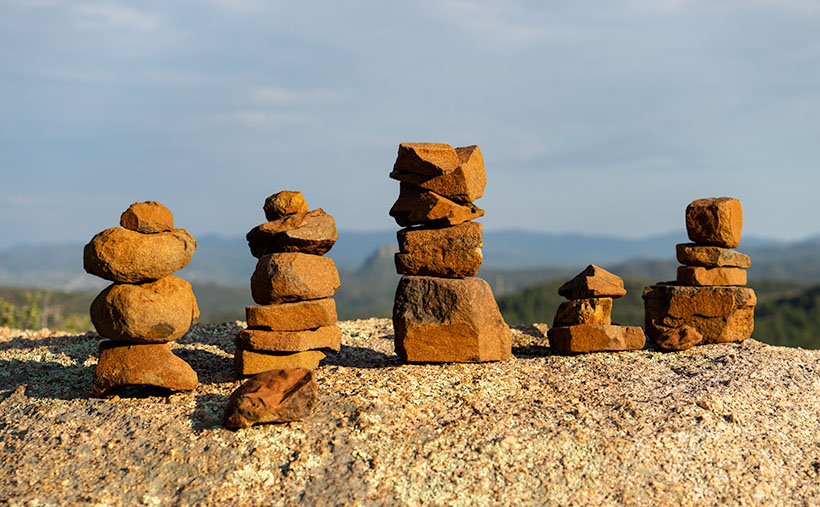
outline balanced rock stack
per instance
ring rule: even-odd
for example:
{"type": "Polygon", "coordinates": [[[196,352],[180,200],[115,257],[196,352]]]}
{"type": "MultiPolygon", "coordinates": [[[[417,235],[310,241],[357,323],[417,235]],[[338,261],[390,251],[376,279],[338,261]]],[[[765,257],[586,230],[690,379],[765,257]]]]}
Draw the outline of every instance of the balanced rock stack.
{"type": "Polygon", "coordinates": [[[100,335],[111,340],[101,342],[99,349],[100,354],[94,377],[93,391],[95,395],[104,395],[120,387],[139,385],[157,386],[174,390],[194,390],[198,383],[197,375],[186,362],[173,354],[168,343],[181,338],[200,315],[190,283],[172,274],[190,262],[197,243],[185,229],[175,229],[171,212],[159,202],[148,201],[133,204],[120,216],[121,227],[109,228],[96,235],[84,248],[84,268],[89,273],[114,282],[96,297],[90,308],[91,320],[100,335]]]}
{"type": "Polygon", "coordinates": [[[557,293],[570,300],[560,304],[553,325],[548,332],[550,348],[562,353],[580,353],[602,351],[620,351],[642,349],[645,343],[645,337],[641,327],[613,325],[611,321],[611,312],[614,299],[622,297],[627,293],[621,278],[595,265],[590,265],[577,276],[560,287],[557,293]]]}
{"type": "Polygon", "coordinates": [[[268,197],[264,205],[265,214],[268,221],[252,229],[246,236],[252,255],[259,259],[251,280],[252,297],[259,306],[246,306],[246,317],[248,328],[240,332],[236,338],[235,366],[239,375],[251,375],[270,370],[289,368],[315,369],[325,356],[324,351],[340,351],[341,332],[336,325],[337,315],[333,295],[340,285],[337,269],[332,259],[322,256],[331,249],[338,237],[334,219],[320,208],[310,212],[301,192],[283,191],[268,197]]]}
{"type": "Polygon", "coordinates": [[[403,229],[398,232],[399,251],[395,256],[396,271],[403,276],[398,285],[393,308],[396,353],[404,360],[412,362],[478,362],[503,360],[511,356],[511,332],[502,317],[487,281],[474,277],[482,262],[482,226],[472,220],[484,215],[484,211],[472,203],[483,195],[486,180],[483,160],[478,146],[455,148],[445,144],[431,143],[404,143],[399,146],[398,156],[390,177],[400,181],[400,195],[389,213],[403,229]]]}
{"type": "Polygon", "coordinates": [[[689,238],[695,243],[677,244],[677,260],[685,265],[678,268],[677,281],[649,286],[644,291],[645,313],[647,334],[660,348],[668,350],[684,350],[700,344],[742,341],[751,336],[754,325],[755,292],[750,288],[742,287],[747,281],[745,269],[751,266],[750,257],[734,250],[739,244],[742,226],[742,210],[739,200],[726,197],[694,200],[686,209],[686,225],[689,238]]]}

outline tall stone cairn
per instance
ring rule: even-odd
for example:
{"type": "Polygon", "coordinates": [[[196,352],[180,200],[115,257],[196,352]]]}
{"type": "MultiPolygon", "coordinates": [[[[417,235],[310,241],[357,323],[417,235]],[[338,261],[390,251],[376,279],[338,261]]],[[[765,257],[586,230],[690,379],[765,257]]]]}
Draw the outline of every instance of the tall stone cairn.
{"type": "Polygon", "coordinates": [[[511,332],[502,317],[488,282],[475,276],[482,261],[482,226],[472,220],[485,214],[472,202],[483,195],[486,181],[483,159],[478,146],[455,148],[445,144],[431,143],[401,143],[391,177],[400,182],[400,194],[389,213],[402,228],[398,233],[399,252],[394,255],[397,272],[403,275],[398,285],[393,308],[396,353],[407,362],[479,362],[503,360],[511,356],[511,332]]]}
{"type": "Polygon", "coordinates": [[[109,228],[96,235],[84,248],[84,267],[87,272],[113,282],[96,297],[90,308],[91,321],[100,335],[108,340],[101,342],[93,384],[93,395],[102,396],[124,386],[154,386],[175,390],[194,390],[198,383],[197,375],[186,362],[173,354],[168,343],[181,338],[200,315],[190,283],[172,274],[189,263],[196,248],[196,240],[184,229],[174,228],[172,213],[163,205],[154,201],[133,203],[121,216],[120,227],[109,228]]]}
{"type": "Polygon", "coordinates": [[[236,336],[235,367],[240,376],[254,375],[264,371],[294,368],[315,369],[328,351],[340,351],[341,332],[336,325],[337,319],[335,301],[331,298],[341,284],[333,259],[323,256],[332,248],[338,237],[334,218],[320,209],[310,211],[301,192],[282,191],[267,198],[263,208],[268,221],[252,229],[246,236],[251,253],[258,261],[251,279],[252,298],[259,305],[246,307],[247,328],[236,336]]]}
{"type": "Polygon", "coordinates": [[[751,336],[754,326],[754,311],[756,296],[753,289],[745,287],[747,278],[745,269],[751,266],[750,257],[733,249],[739,245],[742,226],[742,209],[738,199],[723,197],[695,200],[687,206],[685,215],[688,237],[693,243],[677,244],[677,259],[683,265],[678,268],[677,281],[662,283],[646,287],[642,296],[645,303],[645,323],[648,336],[661,348],[667,350],[683,350],[702,344],[743,341],[751,336]]]}

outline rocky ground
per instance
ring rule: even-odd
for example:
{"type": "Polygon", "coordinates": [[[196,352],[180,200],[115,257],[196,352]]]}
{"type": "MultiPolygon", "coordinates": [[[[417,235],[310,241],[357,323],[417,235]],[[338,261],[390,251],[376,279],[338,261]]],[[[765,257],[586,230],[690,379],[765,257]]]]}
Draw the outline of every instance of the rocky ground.
{"type": "Polygon", "coordinates": [[[94,503],[107,504],[418,504],[565,503],[708,504],[722,503],[820,504],[820,352],[767,346],[751,339],[741,344],[706,345],[675,354],[651,350],[571,356],[550,355],[536,326],[514,331],[514,358],[491,364],[402,365],[394,354],[390,320],[343,321],[342,352],[328,357],[316,373],[320,391],[316,412],[306,421],[229,432],[220,425],[228,395],[239,385],[232,371],[232,343],[241,323],[196,326],[172,348],[198,371],[201,386],[190,394],[134,389],[104,400],[90,397],[98,336],[0,329],[0,500],[15,505],[94,503]]]}

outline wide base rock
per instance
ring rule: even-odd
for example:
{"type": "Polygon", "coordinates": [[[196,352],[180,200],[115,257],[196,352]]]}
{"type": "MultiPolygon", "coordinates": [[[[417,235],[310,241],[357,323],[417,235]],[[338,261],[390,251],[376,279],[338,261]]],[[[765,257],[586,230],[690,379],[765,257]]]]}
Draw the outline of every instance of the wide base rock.
{"type": "Polygon", "coordinates": [[[121,387],[140,385],[161,387],[173,390],[194,390],[198,384],[197,374],[186,362],[173,354],[168,344],[133,344],[110,341],[104,341],[99,344],[99,359],[94,375],[93,394],[98,397],[121,387]]]}
{"type": "Polygon", "coordinates": [[[311,370],[300,368],[267,371],[252,377],[232,393],[225,410],[224,425],[229,428],[246,428],[256,424],[302,420],[310,414],[315,403],[317,394],[317,385],[311,370]]]}
{"type": "Polygon", "coordinates": [[[335,302],[331,297],[322,299],[267,305],[246,307],[246,320],[249,328],[264,328],[274,331],[297,331],[334,325],[338,319],[335,302]]]}
{"type": "Polygon", "coordinates": [[[235,351],[234,360],[234,365],[237,372],[240,376],[250,375],[254,375],[265,371],[292,368],[300,368],[313,369],[317,368],[320,361],[327,356],[321,351],[314,350],[292,353],[259,352],[244,349],[237,347],[235,351]]]}
{"type": "Polygon", "coordinates": [[[274,331],[255,329],[245,329],[238,334],[235,342],[236,346],[243,349],[257,351],[284,352],[298,352],[317,349],[339,352],[341,342],[341,332],[337,326],[326,326],[314,330],[292,331],[274,331]]]}
{"type": "Polygon", "coordinates": [[[643,330],[637,326],[625,326],[594,324],[582,324],[562,327],[554,327],[547,332],[551,349],[561,353],[580,353],[604,351],[624,351],[641,349],[645,344],[645,336],[643,330]]]}

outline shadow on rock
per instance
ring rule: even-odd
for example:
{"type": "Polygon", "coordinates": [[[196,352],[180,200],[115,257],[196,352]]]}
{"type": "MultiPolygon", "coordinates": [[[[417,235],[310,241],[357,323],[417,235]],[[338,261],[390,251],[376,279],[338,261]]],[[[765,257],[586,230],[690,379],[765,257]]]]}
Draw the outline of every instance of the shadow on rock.
{"type": "Polygon", "coordinates": [[[23,361],[15,359],[0,361],[0,369],[3,373],[0,377],[0,389],[12,391],[20,385],[27,384],[26,394],[31,397],[47,398],[69,400],[91,397],[94,371],[95,366],[65,365],[55,361],[45,361],[39,360],[23,361]]]}
{"type": "Polygon", "coordinates": [[[0,351],[11,351],[18,350],[22,351],[40,348],[46,348],[50,352],[57,354],[61,353],[77,361],[84,361],[89,355],[93,356],[97,355],[99,342],[103,340],[97,333],[88,333],[76,335],[52,336],[32,339],[21,336],[6,341],[0,342],[0,351]]]}
{"type": "Polygon", "coordinates": [[[199,383],[207,385],[219,383],[231,382],[236,379],[232,357],[227,357],[219,355],[203,350],[187,348],[175,348],[173,351],[174,354],[188,363],[194,370],[197,374],[199,383]]]}
{"type": "Polygon", "coordinates": [[[227,406],[229,395],[223,394],[205,394],[196,396],[196,405],[194,410],[190,417],[193,430],[197,432],[224,427],[222,422],[225,408],[227,406]]]}
{"type": "Polygon", "coordinates": [[[326,365],[362,368],[380,368],[399,365],[403,363],[400,358],[393,354],[387,354],[368,348],[342,345],[339,353],[329,353],[321,364],[326,365]]]}

